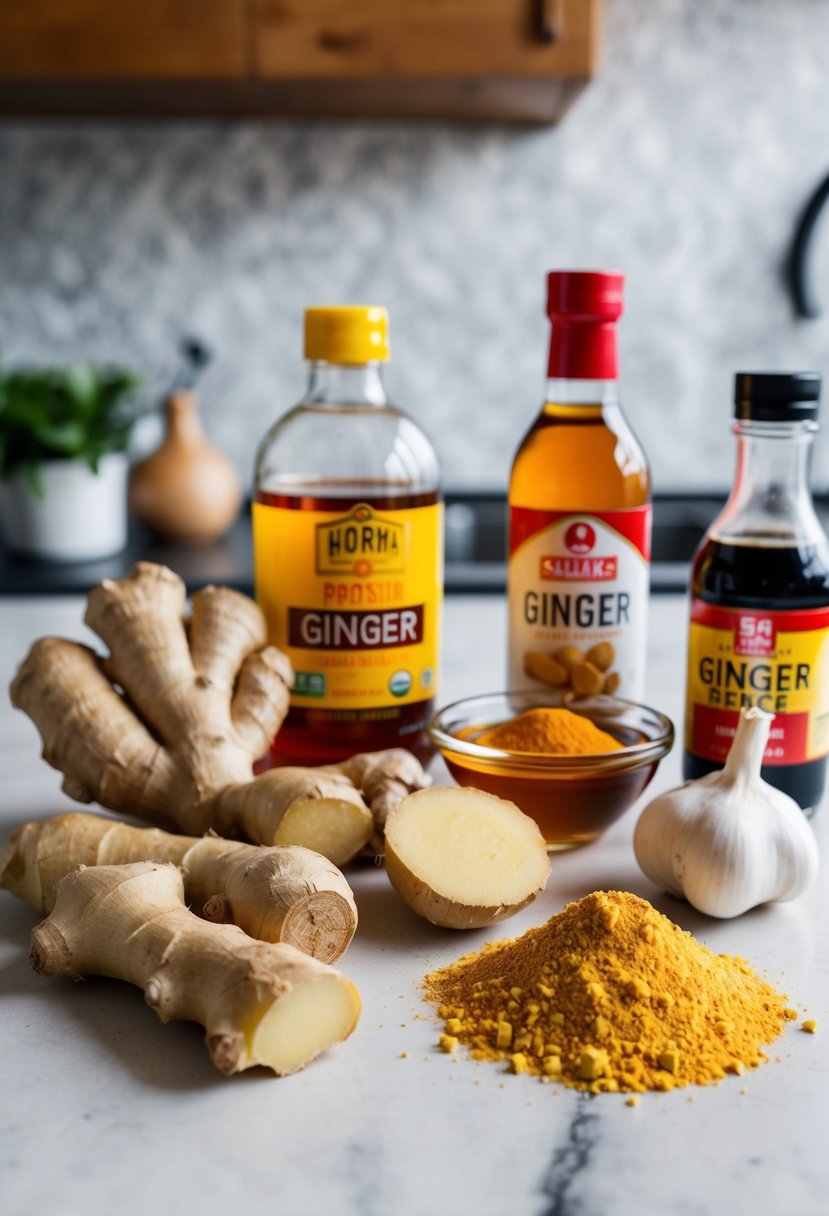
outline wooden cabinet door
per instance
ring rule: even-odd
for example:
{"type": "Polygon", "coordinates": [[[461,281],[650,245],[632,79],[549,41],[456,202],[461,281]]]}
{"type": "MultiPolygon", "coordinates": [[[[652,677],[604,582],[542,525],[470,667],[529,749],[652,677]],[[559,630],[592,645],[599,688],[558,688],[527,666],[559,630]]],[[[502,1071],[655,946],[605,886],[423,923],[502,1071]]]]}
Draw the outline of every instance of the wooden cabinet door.
{"type": "Polygon", "coordinates": [[[11,80],[102,80],[146,78],[223,79],[245,75],[248,66],[249,10],[247,0],[0,0],[0,77],[11,80]]]}
{"type": "Polygon", "coordinates": [[[599,0],[253,0],[255,24],[253,58],[257,76],[292,78],[386,78],[588,76],[594,68],[599,0]]]}

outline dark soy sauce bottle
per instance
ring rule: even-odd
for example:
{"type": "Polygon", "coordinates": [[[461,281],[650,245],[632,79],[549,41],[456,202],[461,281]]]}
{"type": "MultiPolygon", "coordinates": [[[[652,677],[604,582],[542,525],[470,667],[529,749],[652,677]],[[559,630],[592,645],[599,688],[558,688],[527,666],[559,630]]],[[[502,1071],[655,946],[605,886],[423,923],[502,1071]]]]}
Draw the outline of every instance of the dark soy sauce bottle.
{"type": "Polygon", "coordinates": [[[735,383],[735,431],[738,443],[736,479],[728,502],[707,533],[694,558],[692,570],[684,765],[685,779],[696,778],[723,766],[742,706],[756,705],[775,715],[762,773],[765,780],[792,796],[807,813],[813,812],[825,789],[829,748],[829,543],[817,517],[808,484],[809,458],[817,424],[820,376],[814,373],[739,373],[735,383]]]}

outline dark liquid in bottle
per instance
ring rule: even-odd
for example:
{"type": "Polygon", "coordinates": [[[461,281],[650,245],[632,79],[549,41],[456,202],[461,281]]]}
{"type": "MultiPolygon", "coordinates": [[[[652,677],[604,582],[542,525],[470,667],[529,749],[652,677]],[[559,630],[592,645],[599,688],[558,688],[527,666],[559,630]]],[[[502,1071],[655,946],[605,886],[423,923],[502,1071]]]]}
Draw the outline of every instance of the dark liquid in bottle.
{"type": "MultiPolygon", "coordinates": [[[[749,536],[740,544],[725,543],[713,537],[707,540],[695,558],[692,573],[692,597],[723,607],[778,611],[818,608],[829,605],[829,551],[816,545],[771,544],[766,536],[753,542],[749,536]]],[[[827,757],[798,764],[764,766],[761,771],[764,780],[788,794],[804,809],[813,810],[821,798],[827,778],[827,757]]],[[[718,762],[699,757],[685,750],[683,761],[684,779],[694,779],[722,767],[718,762]]]]}
{"type": "MultiPolygon", "coordinates": [[[[426,733],[426,727],[435,710],[435,698],[431,697],[421,701],[371,708],[346,709],[291,707],[271,746],[269,753],[257,764],[257,770],[289,764],[310,765],[337,762],[360,752],[402,747],[412,752],[424,763],[435,753],[426,733]]],[[[342,492],[332,496],[315,493],[275,493],[260,489],[255,496],[258,502],[284,509],[318,511],[348,511],[361,502],[377,510],[400,510],[433,505],[441,500],[438,492],[412,493],[382,493],[390,488],[387,482],[371,483],[361,482],[358,487],[350,483],[335,487],[342,492]]],[[[323,487],[307,486],[318,491],[323,487]]]]}

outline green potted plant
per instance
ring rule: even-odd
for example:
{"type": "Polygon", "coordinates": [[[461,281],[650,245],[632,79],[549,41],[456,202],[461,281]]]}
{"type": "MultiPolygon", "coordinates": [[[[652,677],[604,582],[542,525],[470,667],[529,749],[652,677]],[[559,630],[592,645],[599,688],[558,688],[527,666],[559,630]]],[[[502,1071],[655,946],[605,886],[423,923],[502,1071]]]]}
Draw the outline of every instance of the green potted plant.
{"type": "Polygon", "coordinates": [[[128,470],[126,453],[134,416],[129,400],[138,382],[133,374],[121,368],[82,363],[64,368],[0,368],[0,524],[8,548],[33,557],[66,561],[95,560],[120,551],[126,543],[126,487],[128,470]]]}

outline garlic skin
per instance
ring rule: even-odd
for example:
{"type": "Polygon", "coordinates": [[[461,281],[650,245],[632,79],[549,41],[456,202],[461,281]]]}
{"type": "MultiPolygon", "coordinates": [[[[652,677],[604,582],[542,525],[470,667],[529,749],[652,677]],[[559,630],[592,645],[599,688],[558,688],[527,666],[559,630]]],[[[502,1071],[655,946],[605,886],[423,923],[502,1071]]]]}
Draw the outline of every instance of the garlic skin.
{"type": "Polygon", "coordinates": [[[804,893],[812,884],[818,871],[818,850],[814,833],[796,801],[762,780],[760,771],[773,715],[754,707],[743,711],[724,768],[657,796],[641,813],[633,836],[636,859],[646,875],[673,895],[683,897],[699,911],[717,918],[733,918],[763,903],[790,900],[804,893]]]}

